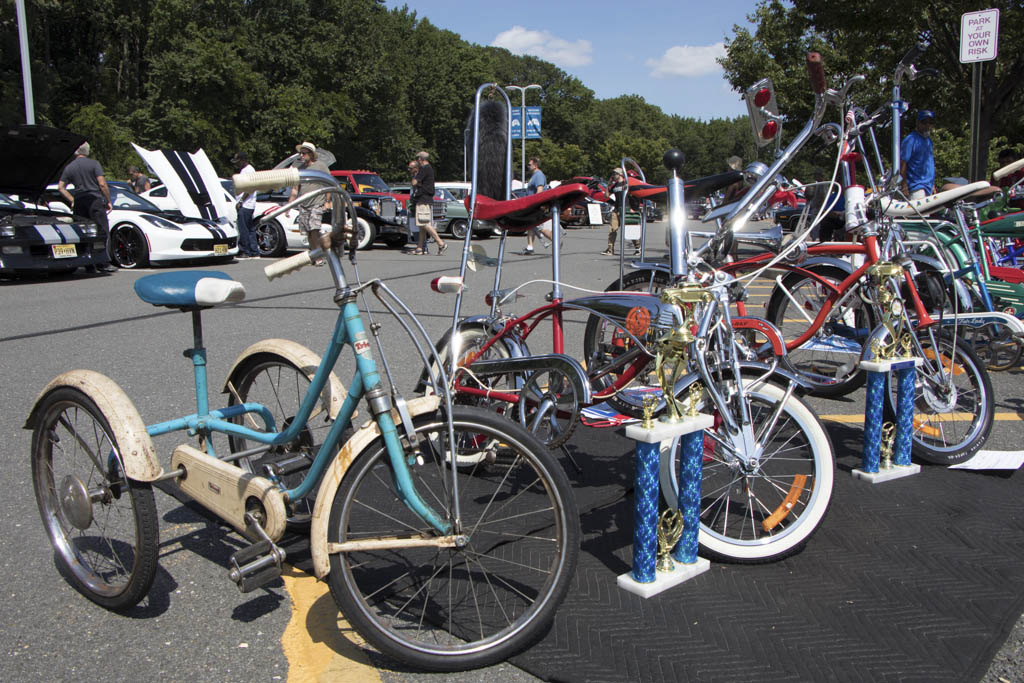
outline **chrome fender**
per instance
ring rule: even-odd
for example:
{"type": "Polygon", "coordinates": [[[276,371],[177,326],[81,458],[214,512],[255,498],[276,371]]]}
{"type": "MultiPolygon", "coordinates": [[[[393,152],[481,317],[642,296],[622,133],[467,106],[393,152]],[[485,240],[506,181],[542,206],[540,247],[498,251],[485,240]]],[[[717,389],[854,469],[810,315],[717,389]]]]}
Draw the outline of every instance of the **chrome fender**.
{"type": "Polygon", "coordinates": [[[474,375],[482,376],[496,374],[529,373],[550,370],[557,370],[566,376],[572,384],[574,390],[579,402],[586,405],[593,402],[591,385],[582,366],[575,358],[562,354],[543,355],[514,358],[475,361],[470,367],[474,375]]]}
{"type": "MultiPolygon", "coordinates": [[[[319,579],[325,578],[330,571],[329,556],[327,549],[327,535],[330,512],[338,489],[347,471],[357,456],[381,434],[375,421],[370,420],[360,426],[348,441],[344,444],[323,476],[317,494],[313,512],[310,536],[310,546],[315,576],[319,579]]],[[[440,398],[434,395],[411,399],[407,402],[407,408],[411,417],[436,411],[440,403],[440,398]]],[[[394,408],[391,412],[396,424],[401,424],[401,419],[394,408]]]]}
{"type": "Polygon", "coordinates": [[[110,426],[113,437],[120,450],[126,476],[130,479],[145,482],[155,480],[164,473],[145,425],[132,402],[118,385],[106,376],[92,370],[73,370],[57,376],[41,391],[24,425],[24,429],[34,429],[39,416],[37,411],[41,401],[54,390],[65,387],[77,390],[86,395],[100,410],[110,426]]]}
{"type": "MultiPolygon", "coordinates": [[[[266,339],[253,344],[240,353],[231,366],[222,392],[234,395],[233,377],[237,369],[251,356],[265,353],[280,356],[295,365],[311,380],[321,363],[321,357],[304,346],[288,340],[280,339],[266,339]]],[[[321,400],[331,419],[335,419],[346,396],[346,388],[332,371],[321,395],[321,400]]],[[[354,419],[357,414],[352,414],[354,419]]]]}

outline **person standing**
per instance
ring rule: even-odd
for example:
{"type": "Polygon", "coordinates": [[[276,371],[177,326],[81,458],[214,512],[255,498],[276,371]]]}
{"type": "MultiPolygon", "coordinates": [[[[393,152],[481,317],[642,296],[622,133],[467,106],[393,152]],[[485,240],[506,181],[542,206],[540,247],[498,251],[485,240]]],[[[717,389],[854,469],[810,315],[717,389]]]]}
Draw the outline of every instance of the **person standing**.
{"type": "Polygon", "coordinates": [[[426,244],[426,238],[428,234],[438,246],[438,255],[443,254],[447,248],[447,244],[440,238],[433,225],[433,200],[435,189],[435,178],[433,168],[429,162],[429,154],[425,151],[420,151],[416,156],[418,170],[412,181],[410,200],[414,212],[416,224],[419,229],[417,236],[417,248],[408,253],[419,255],[429,254],[426,244]]]}
{"type": "MultiPolygon", "coordinates": [[[[253,217],[256,205],[256,192],[243,193],[236,196],[236,208],[239,245],[239,258],[259,258],[260,255],[256,238],[253,217]]],[[[232,164],[237,168],[239,174],[248,174],[255,173],[255,168],[249,163],[246,152],[238,151],[231,160],[232,164]]]]}
{"type": "MultiPolygon", "coordinates": [[[[418,237],[419,229],[417,225],[412,197],[413,192],[412,183],[419,170],[419,164],[415,158],[408,163],[407,168],[410,179],[410,185],[409,196],[406,201],[408,233],[412,242],[418,242],[418,237]]],[[[404,250],[409,251],[409,244],[404,250]]]]}
{"type": "Polygon", "coordinates": [[[74,159],[64,168],[59,179],[58,190],[72,208],[73,215],[87,217],[94,221],[104,234],[106,247],[105,261],[94,266],[88,266],[87,271],[115,272],[116,268],[112,266],[112,245],[107,213],[112,209],[110,193],[101,165],[93,159],[89,159],[90,147],[89,142],[83,142],[76,151],[74,159]],[[73,191],[68,190],[69,185],[73,186],[73,191]]]}
{"type": "Polygon", "coordinates": [[[133,190],[136,194],[140,194],[151,189],[151,184],[149,178],[140,172],[139,168],[135,166],[129,166],[129,182],[133,190]]]}
{"type": "MultiPolygon", "coordinates": [[[[527,184],[527,190],[528,194],[535,194],[544,191],[547,187],[546,177],[539,167],[539,159],[536,157],[530,157],[527,163],[527,170],[531,171],[531,176],[527,184]]],[[[549,229],[538,226],[530,229],[527,235],[527,246],[518,253],[521,255],[530,255],[534,254],[534,244],[535,236],[539,233],[546,241],[545,246],[548,246],[552,240],[552,233],[549,229]]]]}
{"type": "MultiPolygon", "coordinates": [[[[618,230],[625,225],[622,204],[623,196],[628,188],[624,170],[620,167],[616,167],[612,172],[609,181],[608,193],[613,202],[613,208],[610,218],[607,248],[601,255],[614,255],[618,230]]],[[[631,240],[634,248],[634,255],[640,255],[640,240],[631,240]]]]}
{"type": "Polygon", "coordinates": [[[935,170],[934,163],[933,144],[931,136],[934,124],[934,113],[928,110],[922,110],[917,113],[916,128],[902,140],[900,156],[900,172],[903,179],[903,191],[911,200],[920,199],[934,193],[935,170]]]}
{"type": "MultiPolygon", "coordinates": [[[[319,248],[323,214],[328,207],[326,195],[320,195],[300,204],[296,224],[300,231],[307,236],[309,250],[319,248]]],[[[300,157],[297,165],[300,170],[309,170],[320,171],[329,175],[329,167],[323,162],[319,160],[316,146],[312,142],[304,141],[295,147],[300,157]]],[[[300,196],[317,188],[316,184],[305,182],[292,188],[289,198],[289,202],[293,201],[300,196]]],[[[321,259],[315,265],[322,265],[326,262],[321,259]]]]}

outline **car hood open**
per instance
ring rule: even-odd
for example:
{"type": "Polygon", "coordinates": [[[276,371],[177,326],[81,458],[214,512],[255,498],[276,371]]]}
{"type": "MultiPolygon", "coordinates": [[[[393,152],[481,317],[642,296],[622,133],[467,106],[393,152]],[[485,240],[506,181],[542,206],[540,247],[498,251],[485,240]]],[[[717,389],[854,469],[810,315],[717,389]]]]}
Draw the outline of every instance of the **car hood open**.
{"type": "Polygon", "coordinates": [[[35,197],[43,193],[48,184],[55,181],[65,165],[70,161],[78,147],[87,139],[83,136],[60,129],[38,125],[0,126],[0,192],[35,197]]]}
{"type": "Polygon", "coordinates": [[[170,150],[147,150],[133,143],[133,147],[138,154],[167,187],[170,195],[184,216],[215,221],[222,219],[233,223],[235,219],[235,211],[225,198],[223,189],[217,174],[205,153],[201,148],[192,154],[170,150]]]}

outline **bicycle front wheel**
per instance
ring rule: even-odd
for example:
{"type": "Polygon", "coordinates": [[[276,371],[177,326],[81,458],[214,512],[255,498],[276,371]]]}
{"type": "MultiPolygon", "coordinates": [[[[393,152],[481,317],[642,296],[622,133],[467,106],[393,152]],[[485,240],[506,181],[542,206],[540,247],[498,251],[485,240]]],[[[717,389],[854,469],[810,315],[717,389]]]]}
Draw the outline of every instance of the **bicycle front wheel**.
{"type": "MultiPolygon", "coordinates": [[[[928,462],[940,465],[952,465],[967,460],[985,443],[991,430],[994,418],[994,396],[990,378],[982,362],[964,339],[957,339],[955,345],[951,336],[924,330],[916,334],[918,346],[915,354],[924,358],[924,364],[916,369],[913,427],[913,454],[928,462]]],[[[891,419],[896,413],[897,390],[894,376],[890,373],[887,410],[891,419]]]]}
{"type": "MultiPolygon", "coordinates": [[[[703,450],[699,543],[702,556],[726,562],[761,563],[778,560],[796,553],[804,547],[826,514],[833,489],[835,464],[831,444],[827,434],[808,406],[794,395],[788,398],[777,421],[768,433],[760,433],[769,426],[776,407],[784,397],[784,390],[772,384],[748,384],[745,391],[755,434],[762,449],[755,463],[746,459],[741,438],[730,435],[721,421],[716,419],[716,428],[706,431],[703,450]]],[[[663,496],[672,508],[677,506],[680,447],[678,437],[669,449],[661,454],[661,485],[663,496]]]]}
{"type": "Polygon", "coordinates": [[[32,436],[32,470],[35,493],[41,517],[55,550],[56,561],[77,590],[95,603],[112,610],[122,610],[135,606],[147,593],[155,576],[158,558],[159,535],[155,502],[150,484],[126,478],[121,451],[106,416],[86,394],[69,387],[62,387],[49,394],[37,408],[38,418],[32,436]]]}
{"type": "MultiPolygon", "coordinates": [[[[453,671],[488,665],[504,659],[528,645],[552,617],[571,583],[579,550],[579,523],[571,487],[558,462],[531,434],[500,416],[478,407],[454,407],[454,449],[448,442],[447,422],[438,415],[423,415],[414,420],[420,446],[410,470],[417,490],[443,519],[454,520],[450,462],[466,462],[458,454],[487,452],[470,468],[456,467],[461,530],[469,542],[458,548],[414,547],[332,553],[328,581],[336,603],[349,622],[366,640],[388,655],[412,665],[430,670],[453,671]]],[[[328,542],[335,543],[380,538],[437,535],[397,498],[386,448],[380,438],[358,454],[337,492],[329,517],[328,542]]]]}

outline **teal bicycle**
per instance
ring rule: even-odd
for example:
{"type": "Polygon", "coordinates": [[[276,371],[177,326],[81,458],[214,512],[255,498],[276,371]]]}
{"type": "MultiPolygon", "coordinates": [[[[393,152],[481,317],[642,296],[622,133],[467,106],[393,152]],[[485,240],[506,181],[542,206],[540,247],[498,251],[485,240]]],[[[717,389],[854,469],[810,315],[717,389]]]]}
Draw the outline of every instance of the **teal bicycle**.
{"type": "Polygon", "coordinates": [[[280,542],[289,528],[309,534],[314,573],[326,581],[342,614],[375,648],[408,664],[432,670],[459,670],[492,664],[529,645],[550,620],[569,588],[579,550],[580,529],[573,494],[563,470],[547,449],[523,428],[484,410],[451,404],[442,367],[416,317],[380,279],[359,284],[351,233],[355,210],[348,195],[326,174],[289,169],[235,177],[236,188],[262,189],[309,182],[317,188],[278,210],[282,212],[321,193],[333,196],[337,210],[321,247],[273,264],[265,270],[271,279],[326,258],[340,315],[322,358],[300,344],[267,339],[244,350],[227,375],[225,408],[209,409],[201,311],[244,299],[244,286],[220,272],[170,272],[141,277],[134,286],[142,301],[191,313],[194,343],[184,354],[192,360],[197,399],[196,413],[146,426],[126,394],[110,378],[84,369],[58,375],[41,393],[25,425],[32,430],[31,461],[36,499],[61,571],[82,595],[111,610],[127,610],[147,595],[156,574],[159,535],[153,487],[160,482],[176,487],[235,528],[252,543],[232,555],[228,576],[245,592],[277,580],[286,554],[280,542]],[[397,392],[380,340],[380,326],[370,318],[369,334],[356,300],[370,292],[406,331],[426,367],[434,367],[434,394],[406,401],[397,392]],[[151,437],[182,431],[196,440],[176,447],[166,469],[158,458],[151,437]],[[332,371],[346,345],[354,350],[356,369],[346,391],[332,371]],[[354,428],[357,404],[365,397],[370,419],[354,428]],[[386,383],[371,353],[371,335],[378,342],[386,383]],[[349,285],[342,262],[347,251],[357,284],[349,285]]]}

